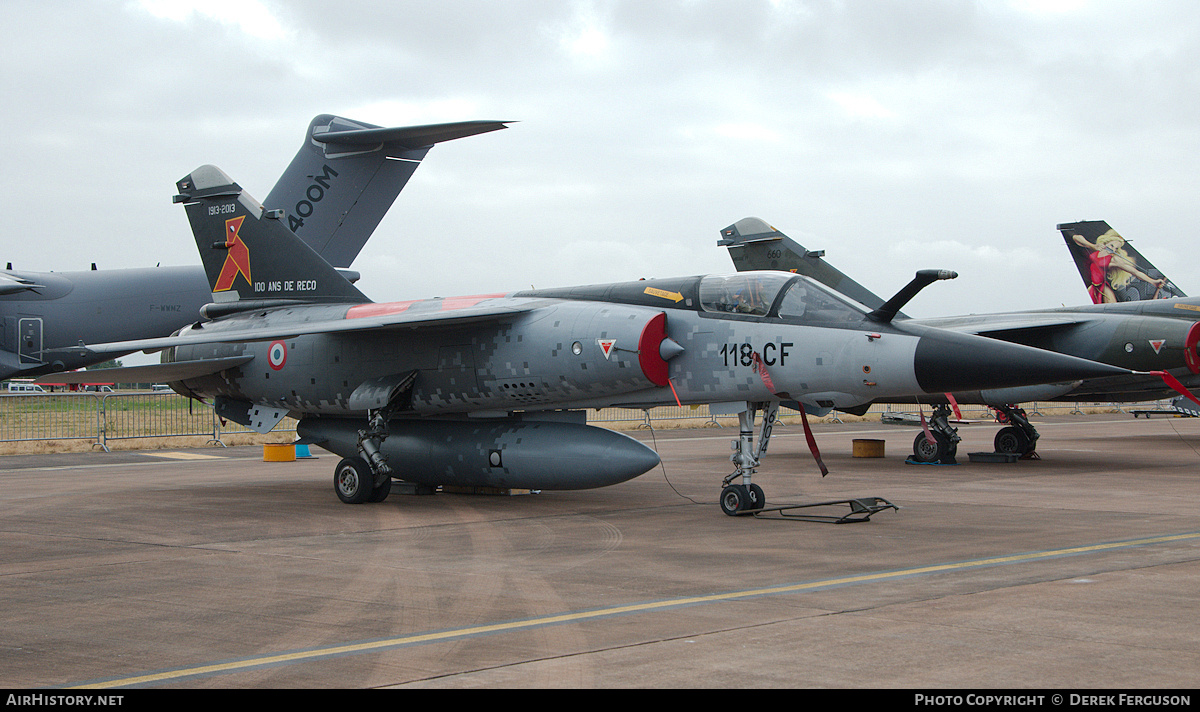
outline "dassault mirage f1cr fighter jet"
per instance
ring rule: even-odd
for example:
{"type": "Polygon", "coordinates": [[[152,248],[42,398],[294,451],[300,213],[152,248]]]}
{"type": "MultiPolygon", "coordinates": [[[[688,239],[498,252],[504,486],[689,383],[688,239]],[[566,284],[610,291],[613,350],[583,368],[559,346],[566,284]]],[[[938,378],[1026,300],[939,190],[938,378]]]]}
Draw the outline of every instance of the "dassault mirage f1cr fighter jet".
{"type": "Polygon", "coordinates": [[[129,378],[167,380],[178,393],[211,401],[219,415],[266,432],[287,414],[299,419],[300,436],[345,458],[335,467],[334,490],[345,503],[377,502],[388,496],[393,478],[425,485],[453,485],[552,490],[602,487],[637,477],[659,463],[657,454],[631,437],[585,424],[584,409],[615,406],[641,408],[678,404],[741,404],[741,437],[720,500],[727,514],[763,507],[763,492],[752,480],[781,401],[818,412],[855,409],[883,397],[1017,386],[1126,373],[1122,369],[1015,344],[913,324],[872,319],[862,308],[805,277],[775,271],[702,276],[375,304],[295,237],[282,210],[266,210],[219,169],[205,165],[178,182],[176,201],[184,204],[215,298],[203,311],[206,318],[171,337],[86,347],[92,352],[165,349],[162,364],[125,369],[129,378]],[[765,413],[758,449],[753,442],[755,412],[765,413]]]}

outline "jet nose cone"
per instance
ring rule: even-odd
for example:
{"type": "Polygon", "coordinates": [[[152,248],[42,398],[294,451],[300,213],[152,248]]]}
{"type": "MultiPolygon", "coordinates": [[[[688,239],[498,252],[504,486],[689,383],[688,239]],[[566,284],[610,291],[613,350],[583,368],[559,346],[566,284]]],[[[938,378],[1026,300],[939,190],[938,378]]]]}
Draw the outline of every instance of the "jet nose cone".
{"type": "Polygon", "coordinates": [[[914,371],[921,389],[931,393],[1004,388],[1128,374],[1126,369],[1058,353],[983,337],[953,332],[931,332],[921,336],[914,355],[914,371]]]}

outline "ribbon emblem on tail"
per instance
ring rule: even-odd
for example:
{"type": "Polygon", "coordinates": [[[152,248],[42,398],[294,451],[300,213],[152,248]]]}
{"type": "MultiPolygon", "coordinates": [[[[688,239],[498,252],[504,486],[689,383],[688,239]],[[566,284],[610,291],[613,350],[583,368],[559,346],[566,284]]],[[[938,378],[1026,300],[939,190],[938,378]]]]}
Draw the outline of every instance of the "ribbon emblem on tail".
{"type": "Polygon", "coordinates": [[[225,241],[224,246],[228,250],[224,264],[214,286],[214,292],[228,291],[232,288],[237,275],[241,273],[248,284],[252,284],[250,273],[250,257],[248,248],[238,233],[245,219],[244,215],[226,220],[225,229],[225,241]]]}

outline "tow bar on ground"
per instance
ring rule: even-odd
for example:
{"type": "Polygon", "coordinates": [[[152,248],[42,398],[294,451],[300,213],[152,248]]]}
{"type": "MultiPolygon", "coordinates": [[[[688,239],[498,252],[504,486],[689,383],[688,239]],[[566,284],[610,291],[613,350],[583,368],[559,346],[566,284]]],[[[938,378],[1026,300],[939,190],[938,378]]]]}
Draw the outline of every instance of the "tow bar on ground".
{"type": "Polygon", "coordinates": [[[900,510],[900,507],[881,497],[860,497],[851,499],[803,504],[789,504],[739,511],[736,516],[752,515],[757,518],[786,520],[807,521],[837,524],[863,522],[868,521],[873,514],[888,509],[900,510]],[[791,513],[793,510],[841,505],[848,506],[850,511],[840,516],[836,515],[804,513],[799,514],[791,513]]]}

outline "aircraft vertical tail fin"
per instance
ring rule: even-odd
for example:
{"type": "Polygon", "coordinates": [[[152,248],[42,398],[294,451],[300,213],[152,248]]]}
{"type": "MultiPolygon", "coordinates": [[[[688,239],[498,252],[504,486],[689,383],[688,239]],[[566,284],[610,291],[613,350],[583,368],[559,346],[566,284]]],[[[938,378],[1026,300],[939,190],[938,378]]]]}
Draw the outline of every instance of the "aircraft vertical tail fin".
{"type": "Polygon", "coordinates": [[[429,150],[437,143],[506,128],[506,121],[473,121],[420,126],[385,128],[323,113],[311,121],[300,150],[262,204],[268,209],[284,209],[289,229],[334,267],[349,267],[429,150]]]}
{"type": "Polygon", "coordinates": [[[879,309],[886,301],[823,260],[824,251],[810,251],[760,219],[749,216],[722,230],[718,246],[726,246],[737,271],[770,270],[784,270],[807,276],[872,309],[879,309]]]}
{"type": "Polygon", "coordinates": [[[1057,225],[1094,303],[1180,297],[1187,296],[1104,221],[1082,221],[1057,225]]]}
{"type": "Polygon", "coordinates": [[[213,294],[214,302],[257,301],[263,300],[365,302],[371,301],[286,227],[284,210],[267,210],[216,166],[204,165],[177,182],[175,202],[184,204],[213,294]]]}

